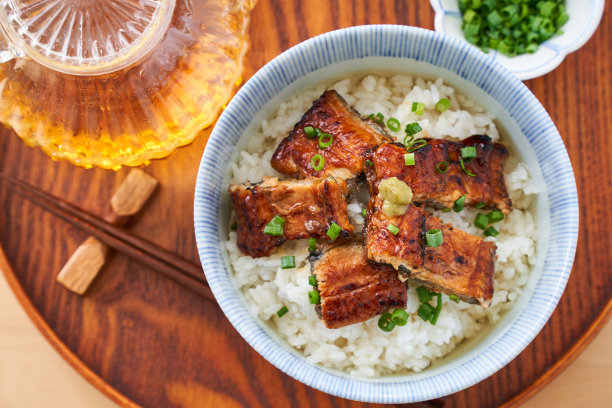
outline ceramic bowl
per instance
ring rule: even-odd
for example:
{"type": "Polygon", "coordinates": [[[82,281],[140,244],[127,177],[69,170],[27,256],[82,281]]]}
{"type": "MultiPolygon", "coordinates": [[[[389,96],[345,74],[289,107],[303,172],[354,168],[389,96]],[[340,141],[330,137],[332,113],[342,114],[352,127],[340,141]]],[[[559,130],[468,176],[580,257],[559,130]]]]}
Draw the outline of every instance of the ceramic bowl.
{"type": "MultiPolygon", "coordinates": [[[[531,79],[545,74],[551,71],[561,64],[566,55],[577,50],[585,44],[593,34],[598,26],[604,11],[604,0],[567,0],[566,5],[570,19],[562,28],[563,34],[555,36],[541,44],[537,51],[532,54],[525,54],[513,57],[508,57],[494,50],[489,51],[491,57],[504,66],[522,80],[531,79]]],[[[435,30],[461,40],[465,41],[464,35],[461,28],[462,18],[458,5],[458,0],[429,0],[435,12],[434,26],[435,30]]]]}
{"type": "Polygon", "coordinates": [[[209,284],[220,306],[234,327],[257,352],[283,372],[307,385],[331,394],[354,400],[385,403],[404,403],[441,397],[468,387],[491,375],[512,360],[538,333],[553,311],[564,289],[572,266],[578,231],[578,207],[575,181],[569,158],[558,132],[547,113],[534,96],[516,77],[490,57],[465,43],[437,32],[404,26],[375,25],[348,28],[324,34],[301,43],[270,61],[241,88],[221,115],[209,139],[199,168],[194,203],[196,236],[200,258],[209,284]],[[374,379],[355,378],[343,373],[307,363],[304,356],[294,350],[264,323],[251,315],[240,292],[234,284],[224,246],[228,233],[229,202],[225,177],[230,158],[283,101],[295,94],[321,83],[358,73],[381,72],[381,67],[388,73],[407,73],[430,77],[443,77],[446,82],[489,109],[493,113],[541,188],[534,210],[539,229],[538,250],[539,258],[517,303],[498,322],[462,344],[453,352],[422,372],[397,375],[374,379]]]}

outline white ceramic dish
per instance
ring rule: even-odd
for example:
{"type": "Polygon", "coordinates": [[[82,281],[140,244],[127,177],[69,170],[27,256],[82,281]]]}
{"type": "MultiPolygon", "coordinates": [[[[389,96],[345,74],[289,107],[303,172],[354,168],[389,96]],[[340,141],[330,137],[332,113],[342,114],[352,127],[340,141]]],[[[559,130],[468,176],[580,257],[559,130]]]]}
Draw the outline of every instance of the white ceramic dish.
{"type": "Polygon", "coordinates": [[[388,403],[401,403],[432,399],[458,391],[474,384],[494,373],[514,358],[537,334],[552,313],[564,289],[572,266],[578,231],[578,206],[575,182],[569,158],[556,128],[536,98],[514,75],[483,53],[465,43],[435,32],[404,26],[361,26],[331,32],[299,44],[272,60],[250,79],[233,98],[219,119],[209,139],[199,169],[194,202],[194,221],[199,253],[207,279],[219,304],[233,325],[252,347],[276,367],[305,384],[329,393],[354,400],[388,403]],[[264,323],[250,314],[244,299],[234,284],[223,242],[227,239],[229,208],[226,174],[228,162],[267,117],[287,98],[317,84],[363,72],[382,72],[402,72],[431,77],[443,77],[446,82],[489,109],[515,146],[542,190],[534,209],[539,231],[538,261],[515,307],[503,316],[500,321],[462,344],[453,352],[421,373],[411,373],[375,379],[357,379],[343,373],[311,365],[264,323]]]}
{"type": "MultiPolygon", "coordinates": [[[[587,42],[596,30],[602,17],[605,4],[605,0],[567,0],[567,12],[571,18],[562,28],[563,34],[556,36],[541,44],[537,51],[532,54],[525,54],[514,57],[508,57],[494,50],[490,50],[491,57],[511,71],[521,80],[525,80],[541,76],[553,70],[562,62],[566,55],[577,50],[587,42]]],[[[429,0],[435,12],[434,26],[436,31],[443,33],[455,38],[465,41],[464,35],[461,26],[462,19],[457,0],[429,0]]]]}

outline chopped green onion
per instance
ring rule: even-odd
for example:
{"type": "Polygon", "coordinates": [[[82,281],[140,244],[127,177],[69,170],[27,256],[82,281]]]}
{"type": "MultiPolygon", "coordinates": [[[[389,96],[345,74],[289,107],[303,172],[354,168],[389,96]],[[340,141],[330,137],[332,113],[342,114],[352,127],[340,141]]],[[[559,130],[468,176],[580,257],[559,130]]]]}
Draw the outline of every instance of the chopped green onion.
{"type": "Polygon", "coordinates": [[[449,162],[441,161],[437,163],[436,168],[437,172],[440,173],[445,173],[449,171],[450,167],[448,163],[449,162]]]}
{"type": "Polygon", "coordinates": [[[310,237],[309,240],[309,246],[308,248],[311,253],[315,251],[317,243],[315,238],[310,237]]]}
{"type": "Polygon", "coordinates": [[[441,312],[443,306],[442,305],[442,295],[443,294],[440,293],[436,294],[437,298],[437,305],[435,309],[434,313],[430,321],[432,325],[435,325],[441,312]]]}
{"type": "Polygon", "coordinates": [[[444,112],[449,109],[450,105],[450,101],[446,98],[441,98],[437,103],[434,108],[440,112],[444,112]]]}
{"type": "Polygon", "coordinates": [[[382,113],[378,112],[376,115],[372,114],[370,114],[368,118],[380,124],[384,123],[384,116],[382,113]]]}
{"type": "Polygon", "coordinates": [[[368,158],[365,162],[366,165],[371,167],[373,164],[374,163],[370,160],[368,158]]]}
{"type": "Polygon", "coordinates": [[[310,304],[318,304],[320,300],[320,295],[318,291],[314,290],[315,291],[310,291],[308,292],[308,296],[310,304]]]}
{"type": "Polygon", "coordinates": [[[443,237],[442,233],[440,229],[432,229],[426,232],[426,243],[428,247],[435,247],[440,246],[443,242],[443,237]]]}
{"type": "Polygon", "coordinates": [[[321,137],[319,136],[323,133],[320,128],[316,127],[315,129],[314,127],[314,135],[316,138],[321,137]]]}
{"type": "Polygon", "coordinates": [[[418,139],[411,143],[407,148],[408,152],[413,152],[427,145],[427,141],[423,139],[418,139]]]}
{"type": "Polygon", "coordinates": [[[283,316],[289,311],[287,307],[285,306],[282,307],[282,308],[277,311],[277,315],[279,318],[283,316]]]}
{"type": "Polygon", "coordinates": [[[451,209],[449,208],[443,208],[440,210],[444,213],[447,213],[451,211],[451,209]]]}
{"type": "Polygon", "coordinates": [[[473,173],[472,173],[468,170],[465,167],[463,159],[460,159],[460,165],[462,169],[468,176],[474,177],[477,175],[473,173]]]}
{"type": "Polygon", "coordinates": [[[424,112],[425,108],[425,104],[420,102],[413,102],[412,106],[411,111],[418,115],[422,115],[424,112]]]}
{"type": "Polygon", "coordinates": [[[392,131],[396,132],[400,130],[401,129],[401,125],[399,121],[395,118],[389,118],[386,123],[388,128],[392,131]]]}
{"type": "Polygon", "coordinates": [[[494,11],[488,14],[486,18],[486,19],[492,26],[496,26],[501,24],[504,20],[496,10],[494,10],[494,11]]]}
{"type": "Polygon", "coordinates": [[[456,212],[461,212],[464,208],[465,203],[465,199],[467,194],[464,194],[464,195],[457,199],[454,204],[453,206],[453,210],[456,212]]]}
{"type": "Polygon", "coordinates": [[[492,227],[487,228],[484,233],[485,236],[489,236],[494,237],[498,235],[499,235],[499,231],[495,229],[495,228],[491,226],[492,227]]]}
{"type": "Polygon", "coordinates": [[[407,323],[409,316],[405,309],[397,309],[393,311],[391,319],[395,325],[400,326],[405,326],[407,323]]]}
{"type": "Polygon", "coordinates": [[[428,303],[422,303],[419,308],[418,311],[418,316],[422,318],[426,322],[431,320],[435,311],[434,307],[432,306],[428,303]]]}
{"type": "Polygon", "coordinates": [[[392,319],[392,314],[390,313],[385,313],[380,316],[380,317],[378,321],[378,325],[380,329],[386,332],[391,332],[395,326],[395,324],[392,319]]]}
{"type": "Polygon", "coordinates": [[[363,209],[362,209],[361,213],[362,217],[364,217],[365,219],[367,210],[365,208],[363,209]]]}
{"type": "Polygon", "coordinates": [[[476,146],[467,146],[460,149],[461,157],[465,159],[478,157],[477,156],[476,146]]]}
{"type": "Polygon", "coordinates": [[[307,138],[314,138],[315,136],[315,131],[313,127],[311,126],[307,126],[303,129],[307,138]]]}
{"type": "Polygon", "coordinates": [[[338,236],[340,233],[342,229],[339,225],[334,222],[332,222],[332,223],[328,230],[327,231],[327,235],[333,240],[335,240],[338,236]]]}
{"type": "Polygon", "coordinates": [[[333,135],[329,133],[322,133],[319,137],[318,141],[319,147],[319,148],[324,149],[332,145],[333,141],[333,135]],[[326,142],[325,139],[329,139],[326,142]]]}
{"type": "Polygon", "coordinates": [[[409,147],[412,143],[414,139],[414,135],[412,135],[406,134],[406,135],[404,138],[404,139],[403,143],[405,147],[409,147]]]}
{"type": "Polygon", "coordinates": [[[422,131],[422,129],[418,122],[410,122],[412,123],[408,123],[405,128],[405,133],[410,136],[410,135],[414,135],[422,131]]]}
{"type": "Polygon", "coordinates": [[[418,297],[420,303],[424,303],[430,301],[432,298],[432,292],[428,290],[425,286],[420,286],[416,288],[416,289],[418,297]]]}
{"type": "Polygon", "coordinates": [[[410,166],[415,165],[415,158],[414,153],[406,153],[408,154],[404,154],[405,164],[406,166],[410,166]]]}
{"type": "Polygon", "coordinates": [[[485,207],[487,205],[483,202],[479,202],[475,204],[474,203],[474,207],[478,209],[481,209],[485,207]]]}
{"type": "Polygon", "coordinates": [[[478,214],[475,219],[474,223],[477,228],[484,230],[486,230],[489,222],[489,220],[487,216],[483,214],[478,214]]]}
{"type": "Polygon", "coordinates": [[[231,224],[230,228],[232,231],[236,231],[238,226],[238,225],[237,221],[235,221],[231,224]]]}
{"type": "Polygon", "coordinates": [[[295,257],[293,256],[285,256],[281,257],[281,267],[282,269],[286,269],[295,268],[296,266],[295,261],[295,257]]]}
{"type": "Polygon", "coordinates": [[[311,166],[314,170],[319,171],[320,171],[324,168],[325,162],[325,161],[324,157],[318,154],[317,154],[312,157],[311,162],[311,166]]]}
{"type": "Polygon", "coordinates": [[[387,228],[392,234],[397,235],[398,231],[399,233],[399,228],[396,226],[392,224],[389,224],[387,227],[387,228]]]}
{"type": "Polygon", "coordinates": [[[458,296],[454,294],[450,294],[449,296],[449,300],[453,301],[458,304],[459,300],[458,296]]]}
{"type": "Polygon", "coordinates": [[[277,236],[282,236],[284,231],[285,219],[278,215],[276,215],[264,228],[264,233],[268,235],[277,236]]]}
{"type": "Polygon", "coordinates": [[[317,281],[316,276],[312,275],[311,274],[308,278],[309,285],[313,286],[317,286],[317,281]]]}
{"type": "Polygon", "coordinates": [[[504,216],[502,212],[499,210],[494,210],[490,212],[487,215],[489,223],[495,223],[504,220],[504,216]]]}

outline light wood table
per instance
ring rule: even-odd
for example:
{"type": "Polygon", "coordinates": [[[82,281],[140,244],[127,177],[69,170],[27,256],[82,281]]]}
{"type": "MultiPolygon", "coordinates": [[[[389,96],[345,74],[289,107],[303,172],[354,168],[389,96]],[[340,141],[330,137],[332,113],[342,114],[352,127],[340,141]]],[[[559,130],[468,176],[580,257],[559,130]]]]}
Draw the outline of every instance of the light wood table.
{"type": "MultiPolygon", "coordinates": [[[[51,407],[73,408],[114,408],[118,406],[85,380],[65,361],[61,358],[39,332],[21,307],[0,273],[0,407],[7,408],[51,407]]],[[[610,376],[612,368],[612,323],[610,321],[585,352],[556,379],[523,405],[523,408],[591,406],[595,407],[612,406],[612,387],[610,387],[610,376]]]]}

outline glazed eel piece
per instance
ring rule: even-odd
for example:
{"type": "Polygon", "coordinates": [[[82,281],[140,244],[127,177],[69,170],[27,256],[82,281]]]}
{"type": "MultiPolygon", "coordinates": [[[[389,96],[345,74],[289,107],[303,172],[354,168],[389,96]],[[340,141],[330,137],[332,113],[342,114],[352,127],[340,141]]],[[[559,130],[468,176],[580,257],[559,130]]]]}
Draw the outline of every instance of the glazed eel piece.
{"type": "Polygon", "coordinates": [[[434,291],[457,295],[462,300],[488,307],[493,297],[493,282],[496,245],[446,224],[422,208],[411,204],[402,216],[388,216],[381,210],[384,200],[379,194],[372,197],[369,202],[366,217],[367,225],[365,231],[366,256],[368,260],[390,265],[398,271],[401,277],[425,286],[434,291]],[[443,237],[443,243],[436,247],[429,247],[426,243],[425,233],[433,229],[440,229],[443,237]],[[399,230],[395,235],[388,228],[391,223],[399,230]]]}
{"type": "Polygon", "coordinates": [[[236,213],[237,229],[237,245],[242,253],[254,257],[268,256],[280,245],[287,240],[313,237],[328,240],[327,231],[334,222],[341,228],[339,237],[348,236],[354,230],[348,219],[346,196],[349,190],[345,180],[330,177],[322,179],[292,180],[279,181],[276,177],[265,177],[260,184],[230,184],[229,192],[236,213]],[[281,236],[265,234],[265,227],[276,216],[280,216],[284,221],[281,236]]]}
{"type": "MultiPolygon", "coordinates": [[[[313,104],[311,108],[305,113],[286,138],[282,140],[272,157],[271,164],[274,169],[295,178],[322,177],[330,175],[348,180],[354,178],[363,172],[363,153],[367,150],[383,143],[392,141],[380,126],[371,120],[362,120],[358,112],[348,105],[344,99],[334,90],[324,92],[313,104]],[[332,135],[331,144],[327,147],[322,147],[317,136],[309,138],[304,130],[307,126],[332,135]],[[314,155],[320,155],[324,161],[322,170],[315,170],[311,162],[314,155]]],[[[323,137],[322,143],[329,142],[329,137],[323,137]]]]}
{"type": "Polygon", "coordinates": [[[392,308],[405,308],[407,296],[405,283],[401,282],[396,272],[392,267],[368,262],[365,256],[365,250],[363,241],[359,236],[334,242],[324,246],[322,251],[313,253],[309,258],[311,265],[311,270],[317,281],[317,286],[320,292],[320,303],[316,307],[326,327],[332,329],[364,321],[383,313],[392,308]]]}
{"type": "Polygon", "coordinates": [[[409,153],[403,145],[396,143],[386,143],[365,153],[364,160],[368,160],[373,164],[364,168],[371,195],[376,195],[379,182],[390,177],[396,177],[410,186],[413,192],[415,202],[441,207],[451,208],[456,200],[466,194],[465,205],[472,205],[483,203],[486,208],[496,208],[508,215],[512,204],[506,188],[503,171],[504,163],[509,154],[506,147],[498,143],[492,143],[488,136],[474,135],[461,142],[433,139],[423,139],[428,143],[414,152],[415,165],[408,166],[405,162],[405,154],[409,153]],[[468,162],[464,162],[465,171],[461,166],[461,147],[475,146],[477,157],[468,162]],[[447,171],[444,164],[437,165],[442,162],[448,163],[447,171]]]}

